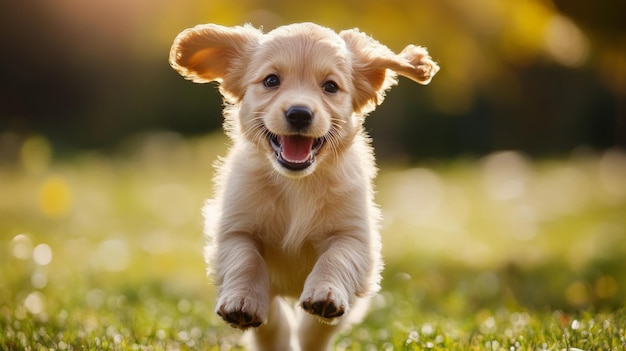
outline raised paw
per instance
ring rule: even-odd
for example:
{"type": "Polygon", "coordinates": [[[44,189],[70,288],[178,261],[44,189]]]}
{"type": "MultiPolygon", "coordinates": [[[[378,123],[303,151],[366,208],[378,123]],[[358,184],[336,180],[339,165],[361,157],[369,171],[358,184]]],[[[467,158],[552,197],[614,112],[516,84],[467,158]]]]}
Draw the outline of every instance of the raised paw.
{"type": "Polygon", "coordinates": [[[306,311],[312,314],[317,315],[324,318],[333,318],[338,317],[344,314],[344,310],[342,307],[338,308],[333,301],[320,301],[314,302],[306,301],[302,303],[302,308],[306,311]]]}
{"type": "Polygon", "coordinates": [[[307,312],[325,319],[331,319],[342,316],[346,311],[347,307],[345,303],[340,302],[340,299],[334,294],[332,289],[324,289],[327,291],[316,291],[309,296],[302,299],[301,302],[301,307],[307,312]]]}
{"type": "Polygon", "coordinates": [[[250,314],[242,310],[239,310],[228,312],[222,307],[217,312],[218,315],[224,319],[227,323],[233,327],[238,328],[243,330],[247,329],[251,327],[259,327],[262,323],[261,319],[258,316],[250,314]]]}
{"type": "Polygon", "coordinates": [[[216,312],[220,317],[232,327],[244,330],[258,327],[266,320],[269,302],[262,299],[254,299],[247,297],[238,296],[235,294],[230,295],[222,294],[218,301],[216,312]]]}

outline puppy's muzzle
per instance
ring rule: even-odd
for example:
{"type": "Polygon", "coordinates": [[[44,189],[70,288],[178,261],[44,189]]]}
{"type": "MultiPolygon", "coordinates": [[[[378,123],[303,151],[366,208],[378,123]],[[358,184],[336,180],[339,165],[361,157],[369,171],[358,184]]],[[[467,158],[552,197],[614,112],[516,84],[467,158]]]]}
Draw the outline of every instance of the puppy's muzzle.
{"type": "Polygon", "coordinates": [[[313,121],[314,117],[314,113],[310,108],[303,106],[291,106],[285,113],[285,119],[292,130],[294,134],[284,135],[277,135],[271,134],[269,138],[269,142],[275,153],[275,156],[280,165],[290,171],[300,171],[305,169],[312,165],[315,161],[315,157],[323,145],[325,141],[324,137],[317,138],[306,135],[306,131],[313,121]]]}

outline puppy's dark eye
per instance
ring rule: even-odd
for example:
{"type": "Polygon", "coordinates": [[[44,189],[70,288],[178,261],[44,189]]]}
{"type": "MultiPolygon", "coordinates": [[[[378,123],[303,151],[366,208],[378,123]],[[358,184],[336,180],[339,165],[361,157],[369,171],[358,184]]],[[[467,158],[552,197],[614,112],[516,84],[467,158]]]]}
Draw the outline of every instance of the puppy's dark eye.
{"type": "Polygon", "coordinates": [[[339,88],[336,82],[332,81],[329,80],[324,83],[322,87],[325,92],[332,94],[336,93],[339,89],[339,88]]]}
{"type": "Polygon", "coordinates": [[[263,83],[264,86],[269,88],[274,87],[276,87],[280,85],[280,80],[278,76],[274,74],[271,74],[264,78],[263,83]]]}

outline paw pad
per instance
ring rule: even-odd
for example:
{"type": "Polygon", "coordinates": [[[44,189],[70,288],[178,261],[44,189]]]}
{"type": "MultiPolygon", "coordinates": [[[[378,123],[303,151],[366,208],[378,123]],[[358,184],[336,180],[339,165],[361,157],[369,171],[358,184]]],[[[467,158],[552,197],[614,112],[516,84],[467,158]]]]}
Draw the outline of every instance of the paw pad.
{"type": "Polygon", "coordinates": [[[325,300],[323,301],[315,301],[317,302],[306,301],[302,303],[302,308],[309,313],[325,318],[334,318],[342,316],[344,314],[344,310],[343,306],[337,307],[333,300],[325,300]]]}
{"type": "Polygon", "coordinates": [[[250,314],[241,310],[237,311],[227,312],[222,308],[216,313],[221,317],[230,325],[235,328],[244,330],[253,327],[255,328],[260,326],[263,322],[258,317],[250,314]]]}

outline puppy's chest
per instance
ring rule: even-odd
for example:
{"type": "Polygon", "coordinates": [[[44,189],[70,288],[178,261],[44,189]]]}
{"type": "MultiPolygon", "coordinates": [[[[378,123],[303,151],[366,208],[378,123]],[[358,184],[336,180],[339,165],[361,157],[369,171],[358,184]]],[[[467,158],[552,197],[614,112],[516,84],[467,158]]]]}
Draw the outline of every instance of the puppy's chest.
{"type": "Polygon", "coordinates": [[[262,241],[268,240],[270,244],[274,245],[278,244],[283,247],[301,246],[312,241],[318,240],[332,224],[332,219],[325,215],[325,210],[329,205],[322,199],[308,196],[296,193],[288,196],[279,196],[268,199],[265,205],[260,208],[258,228],[262,241]]]}
{"type": "Polygon", "coordinates": [[[256,234],[263,245],[262,253],[269,272],[272,288],[277,294],[296,296],[300,293],[305,280],[319,256],[315,248],[326,235],[328,219],[322,218],[323,203],[304,201],[312,199],[279,198],[259,209],[261,212],[256,234]]]}

